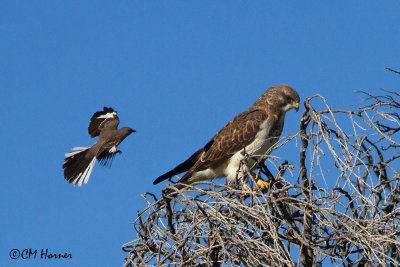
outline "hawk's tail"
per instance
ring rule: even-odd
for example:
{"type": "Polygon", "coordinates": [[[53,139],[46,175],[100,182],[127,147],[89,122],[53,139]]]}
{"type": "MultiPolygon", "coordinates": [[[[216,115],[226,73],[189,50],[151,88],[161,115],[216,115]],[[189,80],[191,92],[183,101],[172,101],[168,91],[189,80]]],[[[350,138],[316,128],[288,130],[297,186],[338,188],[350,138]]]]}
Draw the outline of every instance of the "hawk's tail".
{"type": "Polygon", "coordinates": [[[154,185],[159,183],[180,173],[188,171],[197,161],[200,157],[204,150],[203,148],[198,150],[195,153],[185,161],[177,166],[175,168],[168,172],[160,176],[153,181],[153,183],[154,185]]]}
{"type": "Polygon", "coordinates": [[[90,147],[74,147],[71,149],[75,151],[67,153],[66,152],[63,166],[65,179],[74,185],[82,186],[83,182],[85,185],[89,179],[95,163],[96,161],[96,154],[91,151],[90,147]]]}

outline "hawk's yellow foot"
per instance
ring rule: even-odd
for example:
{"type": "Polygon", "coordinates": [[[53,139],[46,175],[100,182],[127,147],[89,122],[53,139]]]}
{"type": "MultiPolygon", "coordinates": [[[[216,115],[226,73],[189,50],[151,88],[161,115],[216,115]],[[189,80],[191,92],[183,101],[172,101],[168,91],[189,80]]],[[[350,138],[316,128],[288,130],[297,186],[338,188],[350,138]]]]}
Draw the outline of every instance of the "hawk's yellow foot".
{"type": "Polygon", "coordinates": [[[242,191],[251,191],[251,190],[246,184],[243,178],[244,177],[240,177],[240,180],[242,184],[242,191]]]}
{"type": "Polygon", "coordinates": [[[251,191],[251,189],[245,184],[247,183],[242,183],[242,191],[251,191]]]}
{"type": "MultiPolygon", "coordinates": [[[[265,181],[262,179],[258,179],[257,182],[256,182],[258,186],[262,189],[267,191],[269,187],[269,182],[265,181]]],[[[254,186],[253,191],[255,191],[258,189],[255,187],[254,186]]]]}

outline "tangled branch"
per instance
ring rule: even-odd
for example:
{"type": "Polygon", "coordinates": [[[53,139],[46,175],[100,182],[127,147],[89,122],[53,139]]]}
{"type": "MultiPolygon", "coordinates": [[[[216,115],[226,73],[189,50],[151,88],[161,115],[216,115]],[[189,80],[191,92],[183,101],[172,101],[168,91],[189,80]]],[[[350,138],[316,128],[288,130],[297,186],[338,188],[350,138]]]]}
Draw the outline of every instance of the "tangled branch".
{"type": "MultiPolygon", "coordinates": [[[[233,265],[253,266],[257,265],[276,266],[321,265],[324,261],[346,266],[358,264],[397,266],[400,262],[400,177],[399,173],[400,143],[400,93],[384,91],[384,95],[378,96],[363,92],[364,102],[354,110],[332,109],[324,98],[318,95],[305,99],[299,134],[282,139],[278,146],[284,147],[300,139],[302,144],[298,149],[300,160],[298,165],[282,162],[277,158],[266,158],[278,166],[276,174],[269,178],[271,183],[267,194],[259,190],[250,192],[241,190],[239,185],[231,186],[209,182],[194,184],[178,190],[172,185],[166,187],[176,193],[158,196],[147,192],[143,196],[148,205],[144,210],[138,212],[134,227],[137,236],[135,240],[124,245],[123,249],[127,254],[125,266],[155,265],[159,266],[174,265],[228,266],[233,265]],[[298,181],[292,177],[297,171],[298,181]]],[[[261,164],[256,176],[270,176],[261,164]]],[[[255,184],[252,176],[248,174],[248,183],[255,184]]],[[[245,161],[240,171],[247,173],[245,161]]]]}

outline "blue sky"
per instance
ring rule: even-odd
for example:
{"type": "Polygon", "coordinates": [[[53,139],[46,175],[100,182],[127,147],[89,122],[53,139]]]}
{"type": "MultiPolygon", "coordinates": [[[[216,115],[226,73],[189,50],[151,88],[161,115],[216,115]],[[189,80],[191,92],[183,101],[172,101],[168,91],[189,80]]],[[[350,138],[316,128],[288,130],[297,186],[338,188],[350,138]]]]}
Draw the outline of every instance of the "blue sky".
{"type": "MultiPolygon", "coordinates": [[[[0,155],[2,184],[0,191],[1,266],[118,266],[124,263],[121,245],[136,238],[131,223],[136,219],[136,212],[146,206],[140,195],[147,191],[159,194],[165,183],[153,187],[153,180],[179,163],[204,144],[232,117],[248,108],[268,87],[278,84],[288,84],[294,87],[303,99],[315,94],[322,94],[333,107],[347,108],[360,100],[357,89],[379,94],[379,89],[398,90],[399,77],[384,68],[400,69],[400,1],[393,1],[196,1],[6,1],[0,2],[0,102],[2,151],[0,155]],[[73,146],[89,146],[96,141],[86,133],[91,114],[109,105],[118,111],[121,126],[129,126],[137,130],[121,144],[122,155],[117,156],[111,169],[96,165],[88,184],[80,188],[71,186],[64,180],[61,167],[64,155],[73,146]],[[72,253],[72,260],[10,260],[9,251],[15,248],[49,249],[53,253],[72,253]]],[[[287,114],[284,135],[297,132],[301,112],[287,114]]],[[[297,164],[297,155],[277,151],[273,153],[297,164]]]]}

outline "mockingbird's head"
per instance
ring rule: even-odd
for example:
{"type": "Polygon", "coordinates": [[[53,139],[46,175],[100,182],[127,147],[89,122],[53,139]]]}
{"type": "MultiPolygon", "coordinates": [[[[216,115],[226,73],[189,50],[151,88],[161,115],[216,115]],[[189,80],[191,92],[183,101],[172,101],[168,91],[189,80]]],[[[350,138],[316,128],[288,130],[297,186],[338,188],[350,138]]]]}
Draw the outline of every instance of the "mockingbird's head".
{"type": "Polygon", "coordinates": [[[119,130],[123,133],[124,133],[124,136],[126,133],[126,136],[130,135],[132,133],[137,131],[129,127],[123,127],[119,130]]]}

